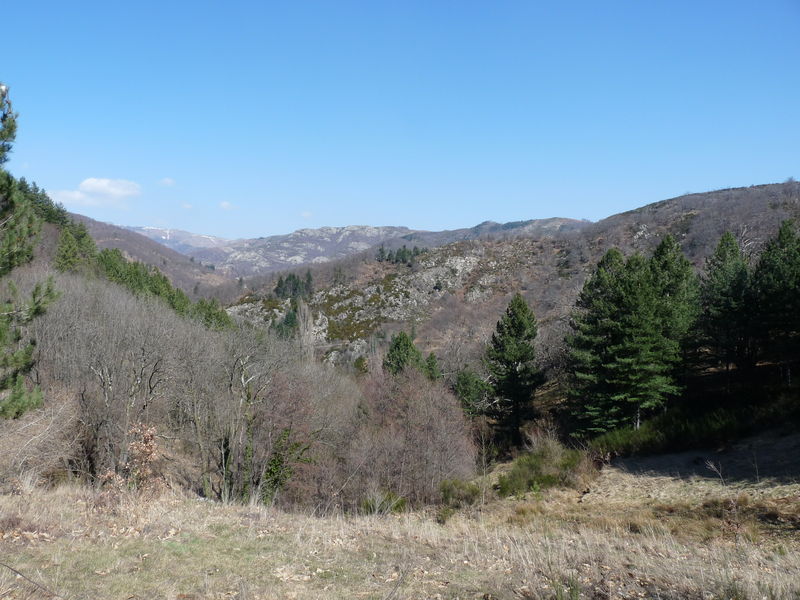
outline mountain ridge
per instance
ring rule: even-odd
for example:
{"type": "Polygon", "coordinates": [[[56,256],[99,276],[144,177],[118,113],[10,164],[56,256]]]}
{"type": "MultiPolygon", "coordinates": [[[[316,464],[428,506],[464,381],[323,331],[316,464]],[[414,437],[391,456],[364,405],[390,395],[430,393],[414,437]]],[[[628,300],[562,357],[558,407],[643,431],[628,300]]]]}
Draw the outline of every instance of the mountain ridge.
{"type": "Polygon", "coordinates": [[[301,228],[290,233],[256,238],[227,239],[175,229],[146,226],[123,226],[128,230],[139,234],[181,253],[195,258],[204,263],[213,263],[217,269],[236,276],[261,275],[305,265],[331,262],[384,244],[388,249],[398,248],[407,243],[431,247],[492,235],[550,235],[587,226],[589,222],[557,217],[504,223],[485,221],[473,227],[439,231],[418,230],[402,226],[379,226],[365,225],[325,226],[317,228],[301,228]]]}

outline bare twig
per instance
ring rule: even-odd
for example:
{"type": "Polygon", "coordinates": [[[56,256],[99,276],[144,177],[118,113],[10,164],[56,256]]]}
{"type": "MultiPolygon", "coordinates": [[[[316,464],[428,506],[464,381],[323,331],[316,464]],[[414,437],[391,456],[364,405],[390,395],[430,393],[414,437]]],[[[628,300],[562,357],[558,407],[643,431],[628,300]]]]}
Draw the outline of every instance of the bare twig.
{"type": "Polygon", "coordinates": [[[0,566],[6,568],[44,592],[48,594],[52,598],[60,599],[61,600],[65,600],[64,597],[57,594],[53,592],[44,586],[31,579],[16,569],[4,563],[0,562],[0,566]]]}
{"type": "Polygon", "coordinates": [[[390,600],[395,597],[400,587],[404,581],[407,575],[408,571],[407,570],[401,573],[392,589],[384,598],[383,600],[390,600]]]}

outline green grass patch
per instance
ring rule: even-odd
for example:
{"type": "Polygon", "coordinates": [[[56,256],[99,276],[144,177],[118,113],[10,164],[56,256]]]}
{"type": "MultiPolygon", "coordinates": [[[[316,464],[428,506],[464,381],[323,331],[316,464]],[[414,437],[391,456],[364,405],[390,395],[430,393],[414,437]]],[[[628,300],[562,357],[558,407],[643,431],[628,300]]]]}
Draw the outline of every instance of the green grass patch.
{"type": "Polygon", "coordinates": [[[536,492],[555,487],[579,487],[590,470],[589,462],[585,453],[576,449],[568,449],[552,438],[539,442],[534,450],[516,459],[508,473],[500,476],[498,480],[498,493],[502,496],[520,496],[532,491],[536,492]]]}

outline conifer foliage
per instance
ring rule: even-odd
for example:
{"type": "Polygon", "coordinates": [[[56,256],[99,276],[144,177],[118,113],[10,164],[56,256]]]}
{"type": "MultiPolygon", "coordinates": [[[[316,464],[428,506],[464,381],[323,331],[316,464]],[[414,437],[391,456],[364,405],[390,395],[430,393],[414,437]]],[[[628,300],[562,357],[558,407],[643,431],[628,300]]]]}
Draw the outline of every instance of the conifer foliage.
{"type": "MultiPolygon", "coordinates": [[[[15,418],[41,403],[41,394],[37,388],[29,389],[25,382],[25,374],[32,368],[34,343],[26,337],[26,325],[42,312],[55,295],[51,281],[35,287],[29,299],[21,302],[13,285],[7,284],[8,298],[0,304],[0,418],[15,418]]],[[[0,278],[4,277],[16,267],[32,259],[34,242],[40,228],[40,221],[27,197],[20,191],[14,178],[0,166],[0,278]]],[[[0,83],[0,165],[5,162],[16,132],[16,115],[12,110],[6,87],[0,83]]]]}
{"type": "Polygon", "coordinates": [[[773,361],[781,361],[789,357],[797,358],[800,351],[800,237],[792,221],[784,221],[774,239],[769,241],[759,258],[752,277],[752,304],[755,309],[756,329],[760,351],[767,358],[773,361]]]}
{"type": "Polygon", "coordinates": [[[395,376],[409,366],[418,368],[422,367],[423,363],[422,353],[416,348],[411,337],[406,332],[402,331],[392,337],[389,348],[383,363],[383,368],[395,376]]]}
{"type": "Polygon", "coordinates": [[[534,391],[543,382],[543,377],[535,362],[535,353],[534,342],[539,329],[533,312],[523,297],[517,292],[510,302],[505,313],[498,322],[485,356],[494,396],[494,400],[488,412],[496,421],[502,437],[516,447],[522,444],[521,426],[530,412],[534,391]]]}
{"type": "Polygon", "coordinates": [[[721,364],[728,374],[733,365],[744,372],[753,366],[754,352],[751,335],[751,312],[748,308],[751,275],[746,259],[735,237],[729,232],[724,232],[712,256],[707,260],[701,288],[701,298],[702,317],[701,321],[702,343],[706,346],[712,365],[721,364]]]}
{"type": "Polygon", "coordinates": [[[573,334],[568,340],[570,348],[570,395],[581,423],[577,431],[582,434],[600,433],[626,425],[638,427],[643,417],[661,408],[680,392],[679,378],[691,332],[697,318],[697,282],[691,268],[674,239],[668,236],[659,245],[650,260],[636,254],[626,260],[617,249],[608,250],[581,292],[572,322],[573,334]]]}
{"type": "Polygon", "coordinates": [[[414,368],[421,372],[431,381],[436,381],[443,378],[436,355],[432,352],[425,358],[420,350],[416,347],[411,336],[402,331],[392,337],[389,348],[383,363],[383,368],[393,375],[398,375],[409,367],[414,368]]]}

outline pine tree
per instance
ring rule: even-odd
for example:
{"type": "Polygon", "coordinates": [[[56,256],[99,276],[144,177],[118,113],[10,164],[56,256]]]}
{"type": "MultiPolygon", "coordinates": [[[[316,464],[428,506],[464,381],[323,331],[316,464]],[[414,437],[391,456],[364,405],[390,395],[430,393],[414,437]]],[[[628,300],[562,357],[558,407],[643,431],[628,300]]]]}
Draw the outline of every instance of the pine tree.
{"type": "Polygon", "coordinates": [[[578,435],[596,434],[626,425],[638,427],[643,417],[663,407],[669,398],[680,392],[676,376],[682,364],[686,341],[696,314],[696,287],[691,270],[674,241],[668,238],[659,247],[649,261],[636,254],[625,261],[617,249],[608,251],[584,286],[578,299],[572,321],[573,334],[567,339],[570,350],[570,396],[581,424],[577,429],[578,435]]]}
{"type": "MultiPolygon", "coordinates": [[[[25,383],[25,375],[33,365],[33,341],[25,338],[25,327],[30,321],[43,312],[47,304],[56,296],[51,281],[43,285],[36,285],[29,300],[21,304],[13,284],[8,284],[9,298],[0,305],[0,417],[15,418],[41,403],[41,394],[38,389],[28,389],[25,383]]],[[[40,225],[28,199],[20,192],[14,178],[0,166],[0,277],[5,276],[14,268],[32,259],[33,244],[40,225]]],[[[0,165],[5,162],[16,132],[16,116],[12,111],[7,92],[7,87],[0,83],[0,165]]]]}
{"type": "Polygon", "coordinates": [[[753,363],[753,345],[751,339],[750,313],[752,308],[748,304],[748,293],[750,282],[750,275],[746,259],[737,241],[730,232],[726,232],[720,239],[713,255],[706,260],[705,274],[702,280],[701,297],[702,316],[700,322],[704,345],[708,350],[714,363],[724,365],[727,374],[734,363],[741,370],[747,370],[753,363]]]}
{"type": "Polygon", "coordinates": [[[383,368],[395,375],[403,371],[406,367],[410,366],[418,368],[422,367],[423,363],[422,355],[413,342],[411,337],[403,331],[393,336],[392,336],[389,348],[383,363],[383,368]]]}
{"type": "Polygon", "coordinates": [[[621,281],[624,275],[624,256],[614,247],[602,257],[593,273],[585,283],[576,303],[576,310],[573,314],[571,322],[573,334],[567,338],[569,349],[569,367],[570,379],[569,394],[581,423],[578,433],[596,433],[615,428],[623,423],[623,416],[620,405],[612,401],[611,374],[609,348],[614,344],[620,344],[621,336],[616,307],[621,295],[621,281]]]}
{"type": "Polygon", "coordinates": [[[278,281],[274,289],[275,295],[279,298],[286,298],[286,285],[283,276],[279,276],[278,281]]]}
{"type": "Polygon", "coordinates": [[[442,374],[436,355],[432,352],[430,352],[423,365],[423,372],[431,381],[436,381],[442,378],[442,374]]]}
{"type": "Polygon", "coordinates": [[[696,327],[700,313],[700,288],[699,281],[691,265],[677,242],[671,235],[667,235],[658,245],[649,261],[649,273],[656,306],[654,315],[661,338],[658,349],[659,357],[669,368],[669,372],[676,384],[685,379],[690,361],[690,356],[699,343],[696,327]]]}
{"type": "Polygon", "coordinates": [[[0,236],[0,277],[8,274],[13,268],[30,260],[33,255],[33,247],[41,226],[41,222],[36,216],[30,204],[24,196],[18,192],[16,183],[11,175],[0,167],[0,236]]]}
{"type": "Polygon", "coordinates": [[[639,255],[633,255],[626,261],[619,300],[618,332],[619,338],[609,349],[611,400],[621,406],[621,413],[638,429],[643,416],[664,406],[668,397],[676,395],[679,389],[675,382],[674,373],[680,363],[681,343],[671,334],[683,330],[681,325],[673,323],[668,319],[676,318],[680,310],[671,306],[670,297],[665,294],[664,285],[654,274],[653,261],[647,261],[639,255]]]}
{"type": "Polygon", "coordinates": [[[15,287],[9,283],[9,299],[0,305],[0,347],[2,351],[0,357],[0,418],[17,418],[29,409],[39,407],[43,398],[38,388],[29,389],[25,384],[25,374],[29,372],[34,363],[33,356],[34,344],[32,340],[25,338],[25,326],[44,311],[46,307],[56,296],[51,279],[44,284],[36,284],[29,300],[24,304],[20,304],[15,287]]]}
{"type": "Polygon", "coordinates": [[[76,270],[80,261],[79,250],[78,244],[69,227],[65,227],[62,231],[59,240],[54,261],[54,267],[58,270],[64,272],[72,271],[76,270]]]}
{"type": "Polygon", "coordinates": [[[792,221],[783,221],[776,237],[770,240],[759,258],[752,279],[752,300],[755,310],[755,319],[761,351],[769,358],[776,361],[795,360],[800,352],[800,238],[792,221]]]}
{"type": "Polygon", "coordinates": [[[466,414],[472,416],[482,415],[486,413],[490,405],[490,398],[493,388],[476,373],[469,369],[465,368],[458,372],[453,390],[456,396],[460,399],[463,408],[466,414]]]}
{"type": "Polygon", "coordinates": [[[495,418],[500,431],[513,446],[520,446],[522,442],[521,427],[525,418],[529,415],[534,391],[543,382],[542,374],[535,364],[535,353],[534,342],[539,329],[533,312],[521,295],[517,292],[510,302],[505,313],[498,322],[485,355],[485,359],[495,398],[489,414],[495,418]]]}
{"type": "Polygon", "coordinates": [[[16,135],[17,124],[16,123],[17,114],[13,112],[12,104],[8,95],[8,87],[0,81],[0,165],[4,164],[7,160],[7,156],[10,151],[16,135]]]}

